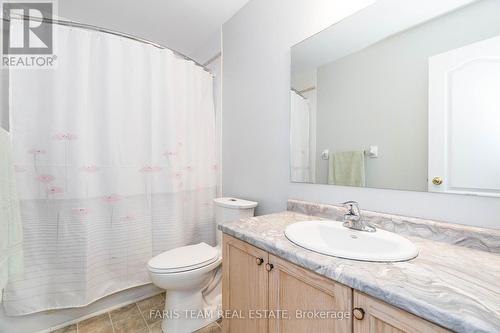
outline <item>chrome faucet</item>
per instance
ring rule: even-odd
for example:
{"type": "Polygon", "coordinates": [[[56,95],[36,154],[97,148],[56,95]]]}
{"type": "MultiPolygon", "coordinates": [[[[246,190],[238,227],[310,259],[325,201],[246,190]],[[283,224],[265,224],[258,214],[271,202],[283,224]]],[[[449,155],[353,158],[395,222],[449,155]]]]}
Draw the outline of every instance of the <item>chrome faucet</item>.
{"type": "Polygon", "coordinates": [[[370,232],[375,232],[376,228],[363,221],[360,210],[358,202],[354,201],[349,201],[342,203],[348,210],[344,217],[344,221],[343,226],[354,230],[370,232]]]}

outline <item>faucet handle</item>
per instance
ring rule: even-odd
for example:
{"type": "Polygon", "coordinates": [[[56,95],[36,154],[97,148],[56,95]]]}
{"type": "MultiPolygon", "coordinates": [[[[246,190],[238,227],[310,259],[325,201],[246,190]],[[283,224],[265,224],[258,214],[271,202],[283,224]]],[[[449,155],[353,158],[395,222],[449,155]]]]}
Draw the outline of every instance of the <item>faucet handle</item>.
{"type": "Polygon", "coordinates": [[[360,212],[359,203],[355,201],[347,201],[342,204],[348,209],[348,214],[360,216],[360,212]]]}
{"type": "Polygon", "coordinates": [[[365,222],[362,217],[358,202],[354,201],[347,201],[342,204],[349,210],[344,216],[344,221],[343,225],[348,228],[361,231],[373,232],[377,231],[375,227],[369,223],[365,222]]]}

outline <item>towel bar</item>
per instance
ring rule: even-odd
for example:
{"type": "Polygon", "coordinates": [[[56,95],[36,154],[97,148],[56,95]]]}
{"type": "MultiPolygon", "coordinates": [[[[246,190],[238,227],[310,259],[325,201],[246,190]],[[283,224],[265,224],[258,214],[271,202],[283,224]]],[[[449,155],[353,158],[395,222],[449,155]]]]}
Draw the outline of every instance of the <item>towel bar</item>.
{"type": "MultiPolygon", "coordinates": [[[[363,151],[365,155],[366,156],[370,158],[377,158],[378,156],[378,146],[370,146],[369,150],[363,150],[363,151]]],[[[329,156],[330,154],[328,149],[324,149],[321,154],[321,158],[324,160],[329,160],[329,156]]]]}

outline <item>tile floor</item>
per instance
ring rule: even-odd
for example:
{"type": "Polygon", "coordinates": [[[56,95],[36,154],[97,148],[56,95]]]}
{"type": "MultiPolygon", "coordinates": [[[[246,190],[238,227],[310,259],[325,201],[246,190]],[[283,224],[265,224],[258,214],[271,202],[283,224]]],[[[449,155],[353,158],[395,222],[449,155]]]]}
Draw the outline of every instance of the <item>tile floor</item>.
{"type": "MultiPolygon", "coordinates": [[[[123,307],[91,318],[82,321],[77,323],[52,332],[53,333],[162,333],[161,326],[161,318],[150,316],[150,311],[163,311],[165,300],[165,294],[163,293],[141,301],[123,307]]],[[[194,333],[222,333],[221,320],[197,331],[194,333]]],[[[164,332],[167,333],[176,333],[174,332],[164,332]]]]}

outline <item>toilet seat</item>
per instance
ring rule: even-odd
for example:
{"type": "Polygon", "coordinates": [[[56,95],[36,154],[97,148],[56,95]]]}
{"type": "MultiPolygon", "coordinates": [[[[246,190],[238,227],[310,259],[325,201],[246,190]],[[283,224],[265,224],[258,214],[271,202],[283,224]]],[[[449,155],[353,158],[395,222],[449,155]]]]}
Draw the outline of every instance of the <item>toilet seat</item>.
{"type": "Polygon", "coordinates": [[[150,272],[163,274],[184,272],[201,268],[210,265],[219,259],[219,252],[216,248],[212,247],[202,241],[201,243],[177,248],[164,252],[150,259],[148,263],[148,268],[150,272]]]}

